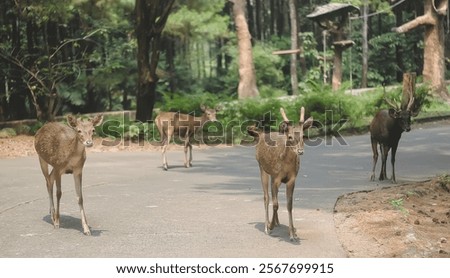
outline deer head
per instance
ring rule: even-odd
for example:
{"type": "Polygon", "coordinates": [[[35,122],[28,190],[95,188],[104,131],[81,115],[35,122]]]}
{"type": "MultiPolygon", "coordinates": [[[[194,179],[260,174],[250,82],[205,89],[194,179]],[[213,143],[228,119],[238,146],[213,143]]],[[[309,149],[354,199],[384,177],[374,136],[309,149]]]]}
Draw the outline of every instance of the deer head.
{"type": "Polygon", "coordinates": [[[89,118],[88,120],[77,119],[77,118],[71,115],[67,115],[67,121],[70,127],[71,126],[77,133],[77,137],[84,146],[89,147],[93,146],[93,141],[92,137],[94,132],[95,132],[95,127],[101,124],[103,117],[102,115],[98,115],[93,118],[94,119],[89,118]]]}
{"type": "Polygon", "coordinates": [[[309,117],[305,122],[304,117],[305,111],[304,107],[301,107],[300,112],[300,118],[298,126],[293,126],[287,117],[283,108],[280,108],[280,112],[283,118],[283,122],[280,125],[279,132],[286,135],[286,146],[293,147],[298,155],[302,155],[304,151],[304,131],[312,126],[313,122],[313,118],[309,117]]]}
{"type": "Polygon", "coordinates": [[[407,95],[408,96],[407,101],[402,104],[400,109],[397,103],[391,101],[385,97],[385,100],[391,108],[389,109],[389,113],[390,117],[395,118],[403,131],[409,132],[411,129],[411,117],[414,117],[418,115],[418,111],[414,111],[413,109],[414,105],[414,98],[412,90],[408,90],[407,95]]]}

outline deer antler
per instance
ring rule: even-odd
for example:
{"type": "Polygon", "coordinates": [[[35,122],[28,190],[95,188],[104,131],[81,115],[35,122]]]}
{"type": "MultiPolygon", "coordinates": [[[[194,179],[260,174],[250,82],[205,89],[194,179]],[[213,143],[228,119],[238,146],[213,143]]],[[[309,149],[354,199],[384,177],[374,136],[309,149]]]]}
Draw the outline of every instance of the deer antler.
{"type": "Polygon", "coordinates": [[[283,108],[280,108],[280,112],[284,121],[289,122],[289,121],[287,117],[283,108]]]}
{"type": "Polygon", "coordinates": [[[305,109],[304,107],[301,107],[300,114],[300,124],[303,124],[304,123],[304,119],[305,109]]]}
{"type": "Polygon", "coordinates": [[[394,102],[393,102],[386,97],[384,97],[384,99],[388,105],[389,105],[393,108],[397,110],[399,110],[398,104],[394,102]]]}

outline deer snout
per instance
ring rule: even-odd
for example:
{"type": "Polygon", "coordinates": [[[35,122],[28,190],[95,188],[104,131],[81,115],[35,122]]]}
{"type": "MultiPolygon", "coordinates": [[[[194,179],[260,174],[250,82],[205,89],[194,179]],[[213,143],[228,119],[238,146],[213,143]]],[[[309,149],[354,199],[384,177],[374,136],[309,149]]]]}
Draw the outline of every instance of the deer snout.
{"type": "Polygon", "coordinates": [[[93,145],[93,141],[91,140],[87,140],[82,143],[87,147],[92,147],[93,145]]]}

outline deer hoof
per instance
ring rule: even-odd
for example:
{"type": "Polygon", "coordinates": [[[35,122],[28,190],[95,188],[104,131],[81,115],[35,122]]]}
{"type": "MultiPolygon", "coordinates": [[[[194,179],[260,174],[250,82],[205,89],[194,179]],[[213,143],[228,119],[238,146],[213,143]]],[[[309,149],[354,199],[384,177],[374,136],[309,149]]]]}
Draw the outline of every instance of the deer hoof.
{"type": "Polygon", "coordinates": [[[85,230],[84,233],[86,236],[91,236],[91,232],[88,228],[88,230],[85,230]]]}
{"type": "Polygon", "coordinates": [[[168,165],[167,164],[163,164],[163,170],[166,171],[168,170],[168,165]]]}

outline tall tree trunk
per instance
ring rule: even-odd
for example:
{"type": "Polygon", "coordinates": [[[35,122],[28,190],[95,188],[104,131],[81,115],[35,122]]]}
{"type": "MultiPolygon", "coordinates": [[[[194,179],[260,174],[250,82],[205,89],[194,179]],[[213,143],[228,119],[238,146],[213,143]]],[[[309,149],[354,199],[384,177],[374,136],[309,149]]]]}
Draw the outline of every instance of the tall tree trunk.
{"type": "MultiPolygon", "coordinates": [[[[399,69],[397,70],[396,77],[397,82],[401,82],[404,78],[403,79],[403,74],[405,70],[405,67],[403,61],[403,46],[400,44],[396,44],[395,47],[396,63],[399,69]]],[[[403,21],[402,12],[401,8],[396,7],[395,9],[394,7],[394,12],[396,20],[396,25],[401,25],[403,21]]]]}
{"type": "Polygon", "coordinates": [[[138,88],[136,104],[136,121],[146,122],[152,120],[152,114],[155,101],[156,89],[158,78],[156,70],[159,59],[161,34],[166,23],[172,6],[175,0],[136,0],[135,4],[136,18],[137,19],[136,32],[138,48],[137,58],[138,68],[138,88]]]}
{"type": "MultiPolygon", "coordinates": [[[[297,9],[296,5],[295,0],[289,0],[289,6],[291,26],[291,49],[293,50],[298,49],[298,41],[297,18],[297,9]]],[[[293,53],[292,55],[291,53],[290,66],[291,84],[292,90],[292,94],[297,96],[298,92],[298,88],[297,65],[297,53],[293,53]]]]}
{"type": "Polygon", "coordinates": [[[333,67],[332,82],[332,90],[335,91],[339,89],[341,85],[342,81],[342,72],[343,74],[342,65],[342,57],[343,49],[335,44],[334,51],[333,67]]]}
{"type": "Polygon", "coordinates": [[[448,7],[448,0],[435,1],[433,0],[424,0],[424,14],[415,18],[415,19],[406,23],[401,26],[393,29],[395,31],[401,33],[407,32],[417,27],[421,26],[425,26],[424,45],[424,57],[423,80],[431,84],[434,94],[439,97],[448,101],[450,100],[445,84],[445,67],[444,44],[444,21],[448,7]]]}
{"type": "Polygon", "coordinates": [[[367,74],[368,76],[368,21],[368,17],[369,7],[367,1],[368,0],[365,0],[363,4],[362,11],[363,9],[363,16],[362,37],[362,63],[361,84],[361,88],[366,88],[368,85],[367,74]]]}
{"type": "Polygon", "coordinates": [[[248,26],[245,15],[245,0],[229,0],[234,3],[233,10],[238,40],[239,54],[239,75],[240,79],[238,87],[238,95],[239,99],[242,99],[252,97],[259,96],[259,92],[257,88],[255,70],[253,60],[252,51],[251,36],[249,32],[248,26]]]}

